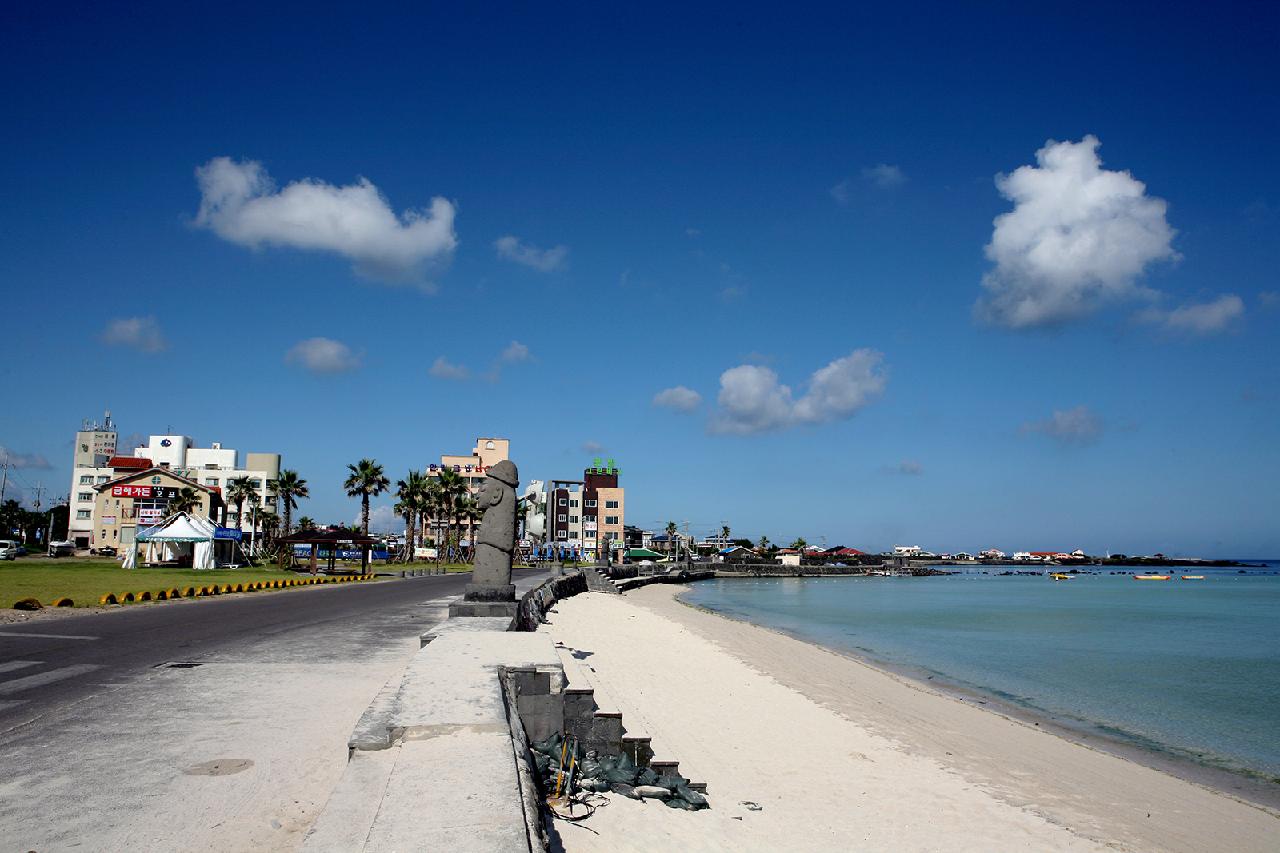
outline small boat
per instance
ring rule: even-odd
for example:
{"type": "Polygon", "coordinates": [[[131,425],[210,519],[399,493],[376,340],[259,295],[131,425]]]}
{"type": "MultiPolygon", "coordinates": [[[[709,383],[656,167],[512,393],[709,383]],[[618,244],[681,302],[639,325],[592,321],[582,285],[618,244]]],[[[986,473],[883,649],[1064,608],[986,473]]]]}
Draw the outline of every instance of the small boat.
{"type": "Polygon", "coordinates": [[[1182,575],[1181,578],[1183,580],[1201,580],[1205,579],[1205,576],[1201,575],[1182,575]]]}
{"type": "Polygon", "coordinates": [[[1075,576],[1064,573],[1054,572],[1049,575],[1054,581],[1058,581],[1069,580],[1075,576]]]}
{"type": "Polygon", "coordinates": [[[1134,575],[1134,580],[1163,581],[1167,581],[1171,579],[1171,575],[1134,575]]]}

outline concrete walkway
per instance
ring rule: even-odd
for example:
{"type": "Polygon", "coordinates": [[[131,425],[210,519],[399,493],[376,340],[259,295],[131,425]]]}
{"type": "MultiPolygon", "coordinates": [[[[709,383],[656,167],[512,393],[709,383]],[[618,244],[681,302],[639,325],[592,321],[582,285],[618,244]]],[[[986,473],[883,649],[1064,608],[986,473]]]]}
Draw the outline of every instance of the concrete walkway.
{"type": "MultiPolygon", "coordinates": [[[[409,595],[429,579],[386,582],[404,587],[405,603],[274,633],[251,632],[206,654],[192,648],[184,658],[200,662],[198,667],[153,669],[112,681],[110,666],[95,672],[94,689],[0,736],[5,772],[0,778],[0,839],[12,850],[195,851],[275,851],[296,849],[347,766],[346,742],[358,718],[385,683],[415,656],[422,631],[446,616],[449,597],[424,600],[409,595]]],[[[521,592],[542,578],[527,575],[517,582],[521,592]]]]}

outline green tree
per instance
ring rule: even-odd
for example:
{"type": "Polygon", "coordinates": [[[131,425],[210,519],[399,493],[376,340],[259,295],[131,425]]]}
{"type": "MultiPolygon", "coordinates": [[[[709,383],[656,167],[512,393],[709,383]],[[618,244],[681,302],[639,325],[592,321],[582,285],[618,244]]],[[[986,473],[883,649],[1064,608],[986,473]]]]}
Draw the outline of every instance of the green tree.
{"type": "Polygon", "coordinates": [[[369,527],[370,498],[380,494],[390,486],[390,481],[384,474],[382,466],[370,459],[362,459],[357,463],[347,465],[350,473],[343,485],[348,496],[361,498],[362,515],[361,532],[367,536],[369,527]]]}
{"type": "Polygon", "coordinates": [[[296,498],[309,498],[309,491],[306,480],[300,477],[296,471],[286,469],[280,471],[276,479],[272,482],[272,486],[281,502],[283,511],[283,531],[286,536],[292,532],[292,511],[298,507],[296,498]]]}
{"type": "Polygon", "coordinates": [[[397,493],[398,501],[395,506],[395,511],[405,519],[406,526],[405,531],[404,562],[412,562],[414,551],[417,520],[424,507],[427,488],[427,477],[420,471],[410,470],[404,479],[397,481],[397,493]]]}
{"type": "Polygon", "coordinates": [[[791,549],[797,550],[800,554],[800,559],[802,564],[805,554],[805,549],[809,543],[802,537],[797,537],[790,546],[791,549]]]}
{"type": "Polygon", "coordinates": [[[201,503],[201,495],[195,488],[183,486],[179,491],[176,497],[170,499],[167,510],[170,515],[181,512],[190,513],[198,508],[201,503]]]}
{"type": "Polygon", "coordinates": [[[236,506],[236,527],[243,529],[243,508],[246,501],[256,504],[259,499],[259,494],[252,480],[247,475],[229,480],[227,490],[227,500],[236,506]]]}
{"type": "Polygon", "coordinates": [[[454,533],[460,533],[461,521],[458,512],[464,500],[470,496],[470,490],[465,477],[449,468],[442,468],[436,480],[440,501],[439,511],[447,532],[445,538],[447,547],[449,541],[455,539],[454,533]]]}
{"type": "Polygon", "coordinates": [[[299,520],[299,529],[308,531],[316,529],[316,523],[311,517],[303,516],[299,520]]]}
{"type": "Polygon", "coordinates": [[[674,521],[669,521],[665,527],[667,552],[669,556],[672,554],[675,543],[675,538],[678,528],[674,521]]]}
{"type": "Polygon", "coordinates": [[[763,554],[768,552],[772,545],[772,544],[766,535],[762,535],[757,544],[757,549],[763,554]]]}
{"type": "Polygon", "coordinates": [[[721,537],[723,541],[727,544],[730,537],[731,530],[728,525],[723,525],[721,529],[721,537]]]}
{"type": "Polygon", "coordinates": [[[474,530],[475,522],[480,518],[481,513],[474,499],[468,492],[456,504],[455,511],[458,522],[460,535],[462,523],[466,525],[468,546],[465,558],[468,562],[473,561],[475,553],[474,530]]]}

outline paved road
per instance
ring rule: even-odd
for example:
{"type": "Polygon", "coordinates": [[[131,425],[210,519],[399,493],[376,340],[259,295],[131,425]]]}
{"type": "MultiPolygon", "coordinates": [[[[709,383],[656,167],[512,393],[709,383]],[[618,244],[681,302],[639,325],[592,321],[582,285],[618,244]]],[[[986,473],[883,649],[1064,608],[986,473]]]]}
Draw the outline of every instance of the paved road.
{"type": "MultiPolygon", "coordinates": [[[[333,789],[347,761],[346,741],[358,717],[384,684],[398,677],[419,647],[417,636],[446,615],[448,601],[461,594],[470,574],[315,587],[140,606],[113,612],[53,617],[0,626],[0,850],[204,851],[295,851],[333,789]],[[200,664],[192,669],[162,666],[172,662],[200,664]]],[[[540,581],[546,574],[523,570],[514,578],[519,593],[540,581]]]]}
{"type": "MultiPolygon", "coordinates": [[[[352,628],[360,628],[361,642],[370,644],[403,636],[417,625],[428,626],[440,615],[423,611],[422,603],[462,594],[469,572],[346,585],[313,587],[128,607],[121,611],[0,625],[0,734],[59,707],[167,663],[198,662],[215,654],[225,655],[239,647],[255,649],[303,634],[313,639],[318,652],[332,652],[325,634],[331,628],[349,642],[352,628]]],[[[527,569],[513,573],[522,591],[545,575],[527,569]]]]}

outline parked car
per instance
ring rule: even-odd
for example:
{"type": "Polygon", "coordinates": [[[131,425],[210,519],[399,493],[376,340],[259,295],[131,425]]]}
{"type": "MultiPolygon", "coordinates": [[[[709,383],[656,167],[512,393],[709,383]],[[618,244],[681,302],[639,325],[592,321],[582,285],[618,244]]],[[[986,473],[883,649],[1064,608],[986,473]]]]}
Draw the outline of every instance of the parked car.
{"type": "Polygon", "coordinates": [[[118,552],[114,546],[104,546],[97,549],[96,555],[113,557],[117,556],[118,552]]]}
{"type": "Polygon", "coordinates": [[[75,551],[74,543],[68,541],[50,542],[48,549],[48,557],[74,556],[75,551]]]}
{"type": "Polygon", "coordinates": [[[18,551],[19,543],[12,540],[0,540],[0,560],[14,560],[18,555],[18,551]]]}
{"type": "Polygon", "coordinates": [[[17,556],[25,556],[29,553],[23,545],[19,543],[16,548],[17,556]]]}

